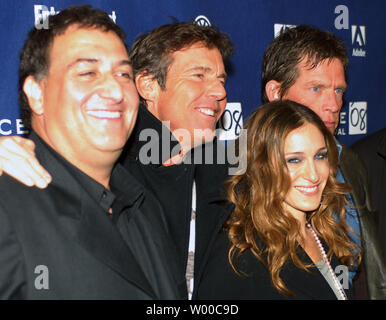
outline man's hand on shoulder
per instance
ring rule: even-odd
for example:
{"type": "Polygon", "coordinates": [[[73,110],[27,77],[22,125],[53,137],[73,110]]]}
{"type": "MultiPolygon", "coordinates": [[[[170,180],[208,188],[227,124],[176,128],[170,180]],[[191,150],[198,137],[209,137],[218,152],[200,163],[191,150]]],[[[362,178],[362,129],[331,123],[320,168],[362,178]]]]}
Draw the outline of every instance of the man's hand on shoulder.
{"type": "Polygon", "coordinates": [[[35,146],[34,142],[28,139],[17,136],[4,136],[0,138],[0,175],[4,172],[27,186],[35,186],[39,188],[46,188],[51,181],[51,176],[40,164],[36,158],[34,150],[35,146]]]}

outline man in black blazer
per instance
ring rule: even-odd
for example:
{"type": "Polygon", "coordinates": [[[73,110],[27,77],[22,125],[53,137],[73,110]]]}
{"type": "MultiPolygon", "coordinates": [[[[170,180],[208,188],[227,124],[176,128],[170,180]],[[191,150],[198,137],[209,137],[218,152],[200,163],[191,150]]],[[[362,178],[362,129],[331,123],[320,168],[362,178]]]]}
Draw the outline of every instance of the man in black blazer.
{"type": "Polygon", "coordinates": [[[358,154],[365,164],[368,174],[369,179],[370,195],[371,201],[378,218],[378,230],[384,255],[386,257],[386,204],[385,200],[386,190],[386,127],[385,127],[355,142],[351,147],[358,154]]]}
{"type": "Polygon", "coordinates": [[[124,42],[124,32],[102,11],[86,6],[69,8],[50,18],[48,30],[32,29],[22,50],[19,77],[20,88],[19,95],[25,124],[32,126],[30,137],[36,146],[36,155],[52,177],[52,183],[45,189],[32,189],[6,176],[0,177],[0,299],[176,299],[180,297],[175,280],[174,258],[175,254],[161,206],[122,166],[115,164],[135,124],[139,100],[133,79],[132,69],[124,42]]]}

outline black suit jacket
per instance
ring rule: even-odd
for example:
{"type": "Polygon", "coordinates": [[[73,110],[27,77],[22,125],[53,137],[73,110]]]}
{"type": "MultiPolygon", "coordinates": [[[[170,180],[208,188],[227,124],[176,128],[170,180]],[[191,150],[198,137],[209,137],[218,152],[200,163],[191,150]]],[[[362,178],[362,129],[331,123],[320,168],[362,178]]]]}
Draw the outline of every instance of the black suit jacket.
{"type": "Polygon", "coordinates": [[[386,191],[386,127],[354,143],[351,147],[360,157],[363,160],[367,170],[369,179],[370,195],[373,208],[377,214],[378,222],[378,229],[384,256],[386,256],[386,203],[385,199],[386,191]]]}
{"type": "Polygon", "coordinates": [[[159,216],[159,207],[151,205],[151,201],[143,201],[145,196],[143,190],[123,168],[116,168],[115,175],[130,189],[124,190],[117,197],[126,198],[125,208],[115,222],[106,213],[63,162],[58,160],[58,155],[35,136],[34,137],[38,159],[53,177],[52,183],[45,189],[29,188],[6,176],[0,178],[0,299],[138,299],[179,298],[178,293],[173,281],[173,268],[169,268],[167,247],[172,246],[168,239],[166,226],[161,218],[151,221],[152,215],[159,216]],[[128,231],[139,236],[135,239],[128,238],[124,240],[117,227],[123,232],[128,231]],[[158,276],[162,276],[162,284],[152,280],[158,276]],[[40,270],[41,266],[47,271],[45,275],[40,270]],[[41,281],[49,286],[41,288],[41,281]]]}
{"type": "MultiPolygon", "coordinates": [[[[372,207],[370,199],[370,193],[368,185],[368,179],[366,170],[362,161],[356,153],[346,146],[342,145],[342,150],[339,161],[339,166],[346,182],[351,188],[351,193],[358,215],[361,232],[363,251],[363,262],[366,272],[368,295],[370,299],[386,299],[386,266],[379,240],[377,229],[377,214],[372,207]]],[[[363,285],[360,284],[363,280],[360,272],[358,281],[354,280],[354,285],[361,299],[364,295],[363,285]]]]}
{"type": "MultiPolygon", "coordinates": [[[[223,191],[223,186],[229,168],[225,163],[217,164],[217,153],[213,157],[215,164],[193,162],[197,148],[187,155],[188,161],[179,165],[165,166],[160,165],[170,157],[170,153],[163,153],[164,149],[179,153],[179,143],[175,140],[170,141],[171,132],[141,104],[135,128],[122,155],[121,162],[142,185],[155,196],[162,206],[170,230],[170,234],[177,246],[177,253],[174,259],[178,265],[178,283],[181,290],[186,290],[185,270],[188,256],[189,230],[192,206],[192,191],[193,181],[195,181],[197,193],[196,220],[196,242],[194,267],[195,287],[199,282],[207,260],[211,253],[211,247],[219,230],[231,212],[233,207],[223,205],[226,201],[226,197],[223,191]],[[147,163],[140,158],[144,156],[146,150],[152,150],[155,162],[147,163]],[[147,128],[157,133],[156,138],[151,138],[141,135],[147,128]],[[157,149],[160,154],[154,154],[157,149]]],[[[205,157],[205,152],[216,152],[217,148],[221,148],[215,140],[214,144],[207,144],[202,146],[202,156],[205,157]]]]}
{"type": "MultiPolygon", "coordinates": [[[[281,270],[280,275],[285,284],[296,296],[290,296],[279,293],[274,287],[269,274],[265,266],[248,250],[241,254],[241,256],[233,260],[239,275],[232,269],[228,261],[228,252],[231,244],[227,237],[226,232],[221,232],[217,238],[207,265],[197,289],[197,299],[208,300],[206,299],[257,300],[282,300],[291,299],[314,300],[335,300],[337,299],[333,291],[318,269],[312,268],[307,272],[296,267],[291,261],[287,261],[281,270]]],[[[301,248],[298,252],[299,257],[307,264],[313,263],[301,248]]],[[[339,263],[335,255],[332,260],[332,268],[334,269],[339,263]]],[[[350,287],[345,291],[349,298],[352,298],[352,292],[350,287]]],[[[325,251],[328,247],[324,244],[325,251]]]]}

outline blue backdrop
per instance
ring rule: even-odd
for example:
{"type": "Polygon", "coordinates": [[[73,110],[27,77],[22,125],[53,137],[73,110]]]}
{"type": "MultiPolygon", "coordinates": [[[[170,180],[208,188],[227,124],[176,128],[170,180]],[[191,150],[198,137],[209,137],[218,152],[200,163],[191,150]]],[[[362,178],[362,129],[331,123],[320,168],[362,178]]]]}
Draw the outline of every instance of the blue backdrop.
{"type": "Polygon", "coordinates": [[[106,11],[127,33],[129,46],[139,34],[150,30],[159,25],[172,22],[174,18],[181,22],[195,20],[199,23],[209,23],[217,26],[231,37],[237,49],[232,60],[232,72],[227,83],[228,101],[228,109],[222,122],[224,129],[222,133],[223,140],[237,135],[239,127],[253,109],[261,104],[260,93],[261,62],[264,50],[277,32],[292,25],[311,24],[334,33],[344,41],[347,47],[350,63],[347,79],[349,87],[345,95],[345,103],[341,113],[341,121],[338,131],[339,139],[348,145],[370,133],[386,126],[386,110],[383,106],[383,79],[386,69],[386,43],[385,39],[386,21],[382,16],[386,9],[386,0],[353,0],[349,1],[337,0],[277,0],[273,1],[263,0],[98,0],[92,1],[42,0],[0,0],[0,37],[2,45],[0,88],[0,135],[23,134],[24,130],[18,111],[17,92],[18,55],[30,27],[44,28],[43,18],[48,14],[59,11],[71,4],[90,4],[106,11]]]}

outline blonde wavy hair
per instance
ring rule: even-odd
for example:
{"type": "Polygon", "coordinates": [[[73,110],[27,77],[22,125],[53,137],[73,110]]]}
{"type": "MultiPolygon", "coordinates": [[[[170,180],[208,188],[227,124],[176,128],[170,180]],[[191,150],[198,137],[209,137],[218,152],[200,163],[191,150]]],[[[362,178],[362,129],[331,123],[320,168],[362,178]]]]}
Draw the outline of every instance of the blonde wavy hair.
{"type": "Polygon", "coordinates": [[[284,155],[284,142],[289,133],[307,123],[315,125],[323,135],[327,146],[330,172],[323,194],[320,207],[314,212],[307,213],[307,221],[311,223],[320,238],[324,239],[329,248],[327,255],[329,261],[334,253],[343,264],[349,266],[360,263],[359,249],[350,239],[348,232],[354,232],[346,223],[345,214],[346,194],[350,189],[335,179],[338,161],[338,151],[333,137],[319,117],[310,109],[297,103],[287,100],[283,100],[265,104],[256,109],[247,120],[245,127],[247,131],[247,152],[241,156],[247,157],[247,167],[244,174],[232,176],[226,185],[228,197],[234,203],[235,208],[226,225],[229,237],[232,244],[228,258],[234,271],[239,273],[234,264],[234,259],[246,250],[250,250],[267,268],[274,286],[281,294],[294,295],[286,286],[280,276],[281,269],[287,260],[291,259],[296,266],[307,271],[313,266],[302,261],[297,254],[300,225],[296,219],[283,209],[283,201],[291,186],[291,182],[284,155]]]}

